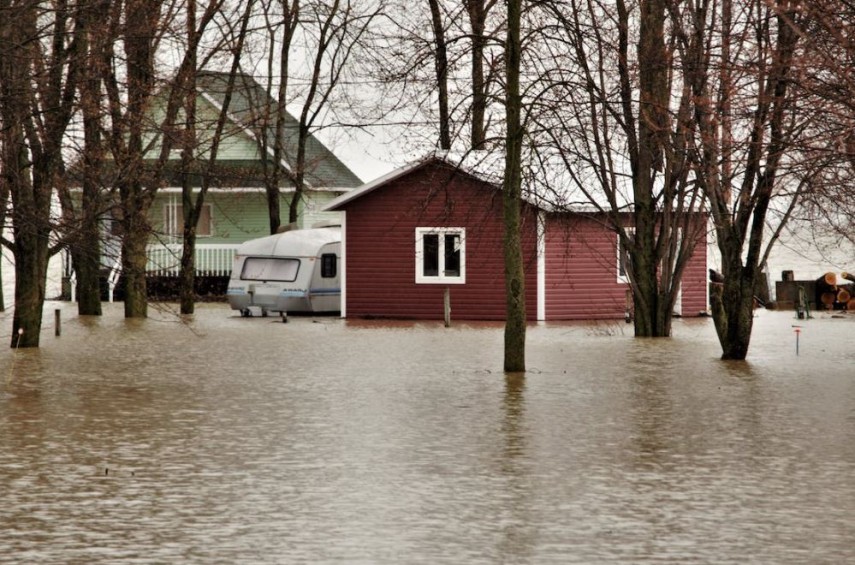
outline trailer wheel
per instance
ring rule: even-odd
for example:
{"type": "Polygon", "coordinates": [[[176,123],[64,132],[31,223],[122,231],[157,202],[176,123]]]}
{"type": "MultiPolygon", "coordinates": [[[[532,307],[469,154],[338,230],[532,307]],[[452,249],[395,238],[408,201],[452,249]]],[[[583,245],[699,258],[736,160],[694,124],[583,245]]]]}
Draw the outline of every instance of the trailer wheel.
{"type": "Polygon", "coordinates": [[[241,310],[240,311],[242,317],[252,317],[252,313],[250,309],[246,308],[241,310]]]}
{"type": "Polygon", "coordinates": [[[268,311],[266,309],[262,309],[261,313],[262,317],[268,317],[268,311]]]}

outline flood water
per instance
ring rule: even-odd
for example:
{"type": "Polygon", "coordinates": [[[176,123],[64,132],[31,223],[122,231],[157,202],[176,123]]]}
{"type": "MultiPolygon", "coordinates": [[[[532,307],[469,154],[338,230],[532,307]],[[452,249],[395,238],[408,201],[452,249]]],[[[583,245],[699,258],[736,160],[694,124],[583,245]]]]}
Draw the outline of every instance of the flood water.
{"type": "MultiPolygon", "coordinates": [[[[73,304],[50,303],[40,350],[0,351],[0,563],[839,563],[855,561],[855,316],[797,321],[791,312],[758,312],[749,362],[722,362],[710,319],[677,320],[672,340],[634,339],[625,324],[552,324],[531,326],[528,336],[528,373],[523,377],[502,374],[502,324],[443,324],[291,317],[286,325],[273,318],[239,318],[223,304],[202,305],[190,321],[156,309],[146,321],[124,321],[120,305],[107,305],[103,318],[78,318],[73,304]],[[62,337],[53,336],[53,308],[62,308],[62,337]],[[803,325],[796,356],[794,324],[803,325]]],[[[11,313],[0,319],[7,344],[11,313]]]]}

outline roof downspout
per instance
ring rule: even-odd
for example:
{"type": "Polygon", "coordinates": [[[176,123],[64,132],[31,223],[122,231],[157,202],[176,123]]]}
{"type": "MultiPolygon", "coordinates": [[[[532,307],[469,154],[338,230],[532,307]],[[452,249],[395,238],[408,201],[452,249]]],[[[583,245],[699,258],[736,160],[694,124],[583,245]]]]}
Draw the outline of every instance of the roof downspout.
{"type": "Polygon", "coordinates": [[[346,251],[347,241],[347,232],[346,211],[340,211],[341,224],[341,245],[340,286],[341,290],[340,299],[340,318],[346,318],[346,313],[347,295],[346,291],[347,287],[346,281],[347,267],[347,255],[346,251]]]}
{"type": "Polygon", "coordinates": [[[537,212],[537,239],[536,244],[537,266],[537,321],[546,321],[546,251],[545,247],[546,225],[546,219],[545,212],[541,210],[537,212]]]}

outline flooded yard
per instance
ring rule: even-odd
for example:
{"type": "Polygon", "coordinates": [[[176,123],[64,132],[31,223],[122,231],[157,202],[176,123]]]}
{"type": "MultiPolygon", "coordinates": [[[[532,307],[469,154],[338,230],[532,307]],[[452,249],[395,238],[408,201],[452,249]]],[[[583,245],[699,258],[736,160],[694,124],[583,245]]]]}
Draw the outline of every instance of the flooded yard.
{"type": "MultiPolygon", "coordinates": [[[[345,321],[335,318],[241,318],[222,304],[201,305],[197,314],[185,322],[167,311],[152,310],[149,320],[125,321],[120,304],[107,304],[103,318],[79,318],[72,304],[50,303],[40,350],[0,351],[0,530],[0,563],[841,563],[855,560],[855,317],[796,320],[791,312],[759,311],[748,363],[722,362],[711,319],[677,320],[672,340],[635,339],[626,324],[544,324],[529,327],[526,376],[502,374],[502,324],[345,321]],[[53,308],[62,308],[62,337],[53,336],[53,308]],[[802,325],[797,355],[795,325],[802,325]]],[[[0,335],[8,345],[12,314],[0,314],[0,335]]]]}

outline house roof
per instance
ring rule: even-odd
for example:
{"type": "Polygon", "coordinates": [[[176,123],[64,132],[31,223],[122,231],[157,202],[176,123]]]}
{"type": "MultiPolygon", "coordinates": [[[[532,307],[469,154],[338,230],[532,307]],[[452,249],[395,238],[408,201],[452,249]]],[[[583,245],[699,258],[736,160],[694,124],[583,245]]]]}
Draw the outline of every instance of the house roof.
{"type": "MultiPolygon", "coordinates": [[[[267,136],[267,146],[272,150],[275,134],[275,120],[265,130],[262,119],[263,110],[271,108],[277,103],[254,78],[241,72],[237,76],[229,107],[229,118],[255,140],[261,135],[267,136]]],[[[363,182],[313,134],[307,138],[306,153],[306,179],[311,188],[354,188],[363,182]]],[[[229,73],[205,71],[197,75],[197,88],[202,96],[218,108],[222,107],[228,82],[229,73]]],[[[289,170],[293,169],[293,163],[296,159],[299,123],[291,114],[286,111],[283,132],[283,148],[284,152],[282,166],[289,170]]]]}
{"type": "MultiPolygon", "coordinates": [[[[444,151],[436,151],[414,160],[399,168],[394,170],[336,198],[323,208],[324,212],[340,210],[346,204],[363,196],[428,164],[443,164],[456,169],[493,187],[497,190],[501,189],[503,183],[504,169],[504,155],[500,153],[481,151],[471,151],[461,154],[452,153],[444,151]]],[[[546,201],[533,192],[528,191],[523,187],[523,200],[539,209],[546,210],[550,208],[546,201]]]]}

